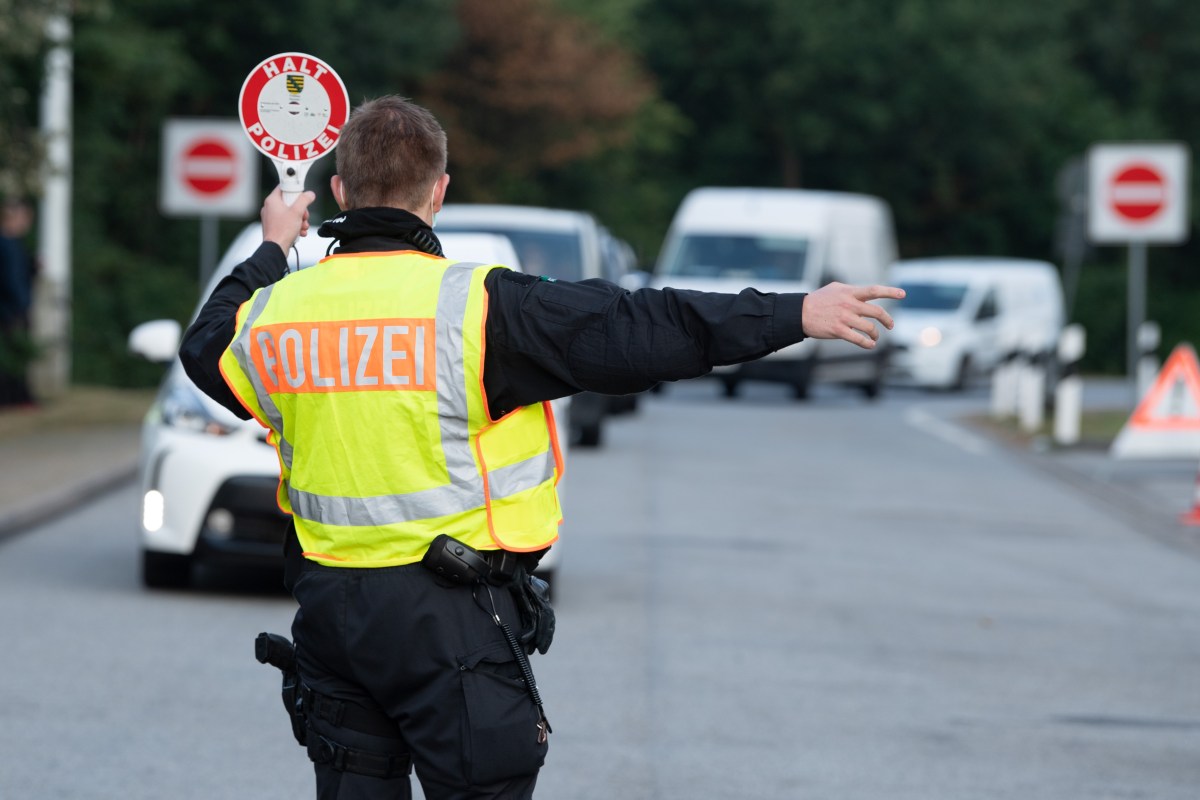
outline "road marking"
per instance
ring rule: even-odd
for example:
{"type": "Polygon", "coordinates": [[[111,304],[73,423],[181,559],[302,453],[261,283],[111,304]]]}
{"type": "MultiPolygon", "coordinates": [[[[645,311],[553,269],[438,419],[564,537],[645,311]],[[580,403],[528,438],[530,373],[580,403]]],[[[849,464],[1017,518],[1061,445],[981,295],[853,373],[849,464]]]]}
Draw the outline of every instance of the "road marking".
{"type": "Polygon", "coordinates": [[[993,452],[991,445],[981,438],[972,434],[953,424],[940,419],[918,408],[908,408],[904,416],[906,422],[913,427],[973,454],[980,455],[989,455],[993,452]]]}

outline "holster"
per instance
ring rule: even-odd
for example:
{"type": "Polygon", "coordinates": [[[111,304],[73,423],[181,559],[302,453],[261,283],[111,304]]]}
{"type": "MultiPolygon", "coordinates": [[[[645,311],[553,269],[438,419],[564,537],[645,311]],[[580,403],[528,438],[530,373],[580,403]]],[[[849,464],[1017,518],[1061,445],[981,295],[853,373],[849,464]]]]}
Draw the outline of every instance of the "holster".
{"type": "Polygon", "coordinates": [[[256,659],[261,663],[273,665],[282,672],[282,684],[281,693],[283,705],[289,716],[294,737],[301,746],[306,746],[307,730],[302,692],[295,662],[295,651],[293,643],[280,635],[263,632],[256,637],[255,646],[256,659]]]}
{"type": "Polygon", "coordinates": [[[350,772],[386,779],[411,773],[412,760],[393,722],[379,710],[321,695],[300,683],[295,661],[295,647],[291,641],[282,636],[265,632],[259,634],[255,643],[256,660],[274,666],[282,672],[282,700],[290,719],[293,734],[299,744],[305,747],[313,763],[330,765],[334,770],[350,772]],[[322,720],[336,727],[342,727],[392,741],[392,753],[370,752],[343,745],[309,729],[309,716],[322,720]]]}

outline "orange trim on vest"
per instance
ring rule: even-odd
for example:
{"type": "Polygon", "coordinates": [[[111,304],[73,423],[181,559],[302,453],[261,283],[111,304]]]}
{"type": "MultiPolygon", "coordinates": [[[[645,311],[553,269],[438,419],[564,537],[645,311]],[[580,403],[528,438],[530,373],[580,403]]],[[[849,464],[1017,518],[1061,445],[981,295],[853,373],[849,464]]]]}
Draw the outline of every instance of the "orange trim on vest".
{"type": "Polygon", "coordinates": [[[306,551],[302,551],[302,557],[313,559],[316,558],[321,558],[334,561],[347,561],[347,559],[332,555],[321,553],[306,551]]]}
{"type": "Polygon", "coordinates": [[[368,258],[383,257],[406,256],[418,256],[436,260],[448,260],[442,256],[437,256],[417,250],[397,250],[395,251],[377,251],[358,253],[334,253],[327,256],[318,263],[334,259],[343,258],[368,258]]]}
{"type": "MultiPolygon", "coordinates": [[[[562,457],[558,435],[556,418],[550,401],[543,401],[543,412],[545,416],[551,444],[553,449],[556,467],[555,486],[557,486],[565,471],[565,463],[562,457]]],[[[559,524],[563,521],[560,517],[559,524]]]]}

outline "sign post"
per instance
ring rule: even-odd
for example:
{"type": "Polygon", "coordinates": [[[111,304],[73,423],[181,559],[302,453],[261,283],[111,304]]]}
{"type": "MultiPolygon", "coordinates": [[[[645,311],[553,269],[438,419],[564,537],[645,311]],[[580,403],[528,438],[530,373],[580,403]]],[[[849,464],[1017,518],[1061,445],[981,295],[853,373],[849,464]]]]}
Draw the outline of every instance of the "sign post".
{"type": "Polygon", "coordinates": [[[200,284],[204,285],[216,264],[218,244],[218,220],[219,216],[244,217],[253,214],[259,202],[257,198],[259,177],[258,162],[238,123],[234,120],[191,118],[171,118],[164,123],[160,180],[160,209],[165,216],[200,217],[200,284]]]}
{"type": "Polygon", "coordinates": [[[344,84],[331,67],[315,57],[304,53],[288,52],[267,58],[254,68],[244,81],[239,98],[239,114],[244,131],[255,148],[271,159],[277,169],[285,200],[291,204],[304,189],[304,181],[312,162],[331,152],[349,115],[349,99],[344,84]]]}
{"type": "Polygon", "coordinates": [[[1098,244],[1128,244],[1127,377],[1134,379],[1138,357],[1138,331],[1145,320],[1147,272],[1147,246],[1152,243],[1175,244],[1185,241],[1189,235],[1188,189],[1189,151],[1182,143],[1131,143],[1127,144],[1099,144],[1091,147],[1088,154],[1089,176],[1089,199],[1088,230],[1091,240],[1098,244]]]}

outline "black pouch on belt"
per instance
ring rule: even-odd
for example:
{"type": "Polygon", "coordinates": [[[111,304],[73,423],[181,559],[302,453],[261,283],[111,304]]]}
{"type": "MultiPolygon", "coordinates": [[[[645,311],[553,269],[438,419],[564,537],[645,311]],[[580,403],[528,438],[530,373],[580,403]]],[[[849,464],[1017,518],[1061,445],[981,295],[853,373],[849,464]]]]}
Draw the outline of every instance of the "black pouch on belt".
{"type": "Polygon", "coordinates": [[[555,631],[555,614],[549,600],[549,585],[546,581],[531,574],[525,574],[523,568],[510,586],[522,618],[522,632],[519,639],[526,652],[530,654],[536,651],[544,655],[551,645],[555,631]]]}
{"type": "MultiPolygon", "coordinates": [[[[445,534],[440,534],[434,539],[422,560],[422,565],[439,576],[458,584],[470,585],[482,580],[508,589],[512,594],[521,617],[522,632],[517,639],[529,655],[536,651],[545,654],[551,645],[555,629],[555,615],[549,601],[549,583],[531,574],[518,554],[490,550],[485,554],[445,534]]],[[[536,563],[536,559],[527,563],[531,566],[536,563]]]]}

